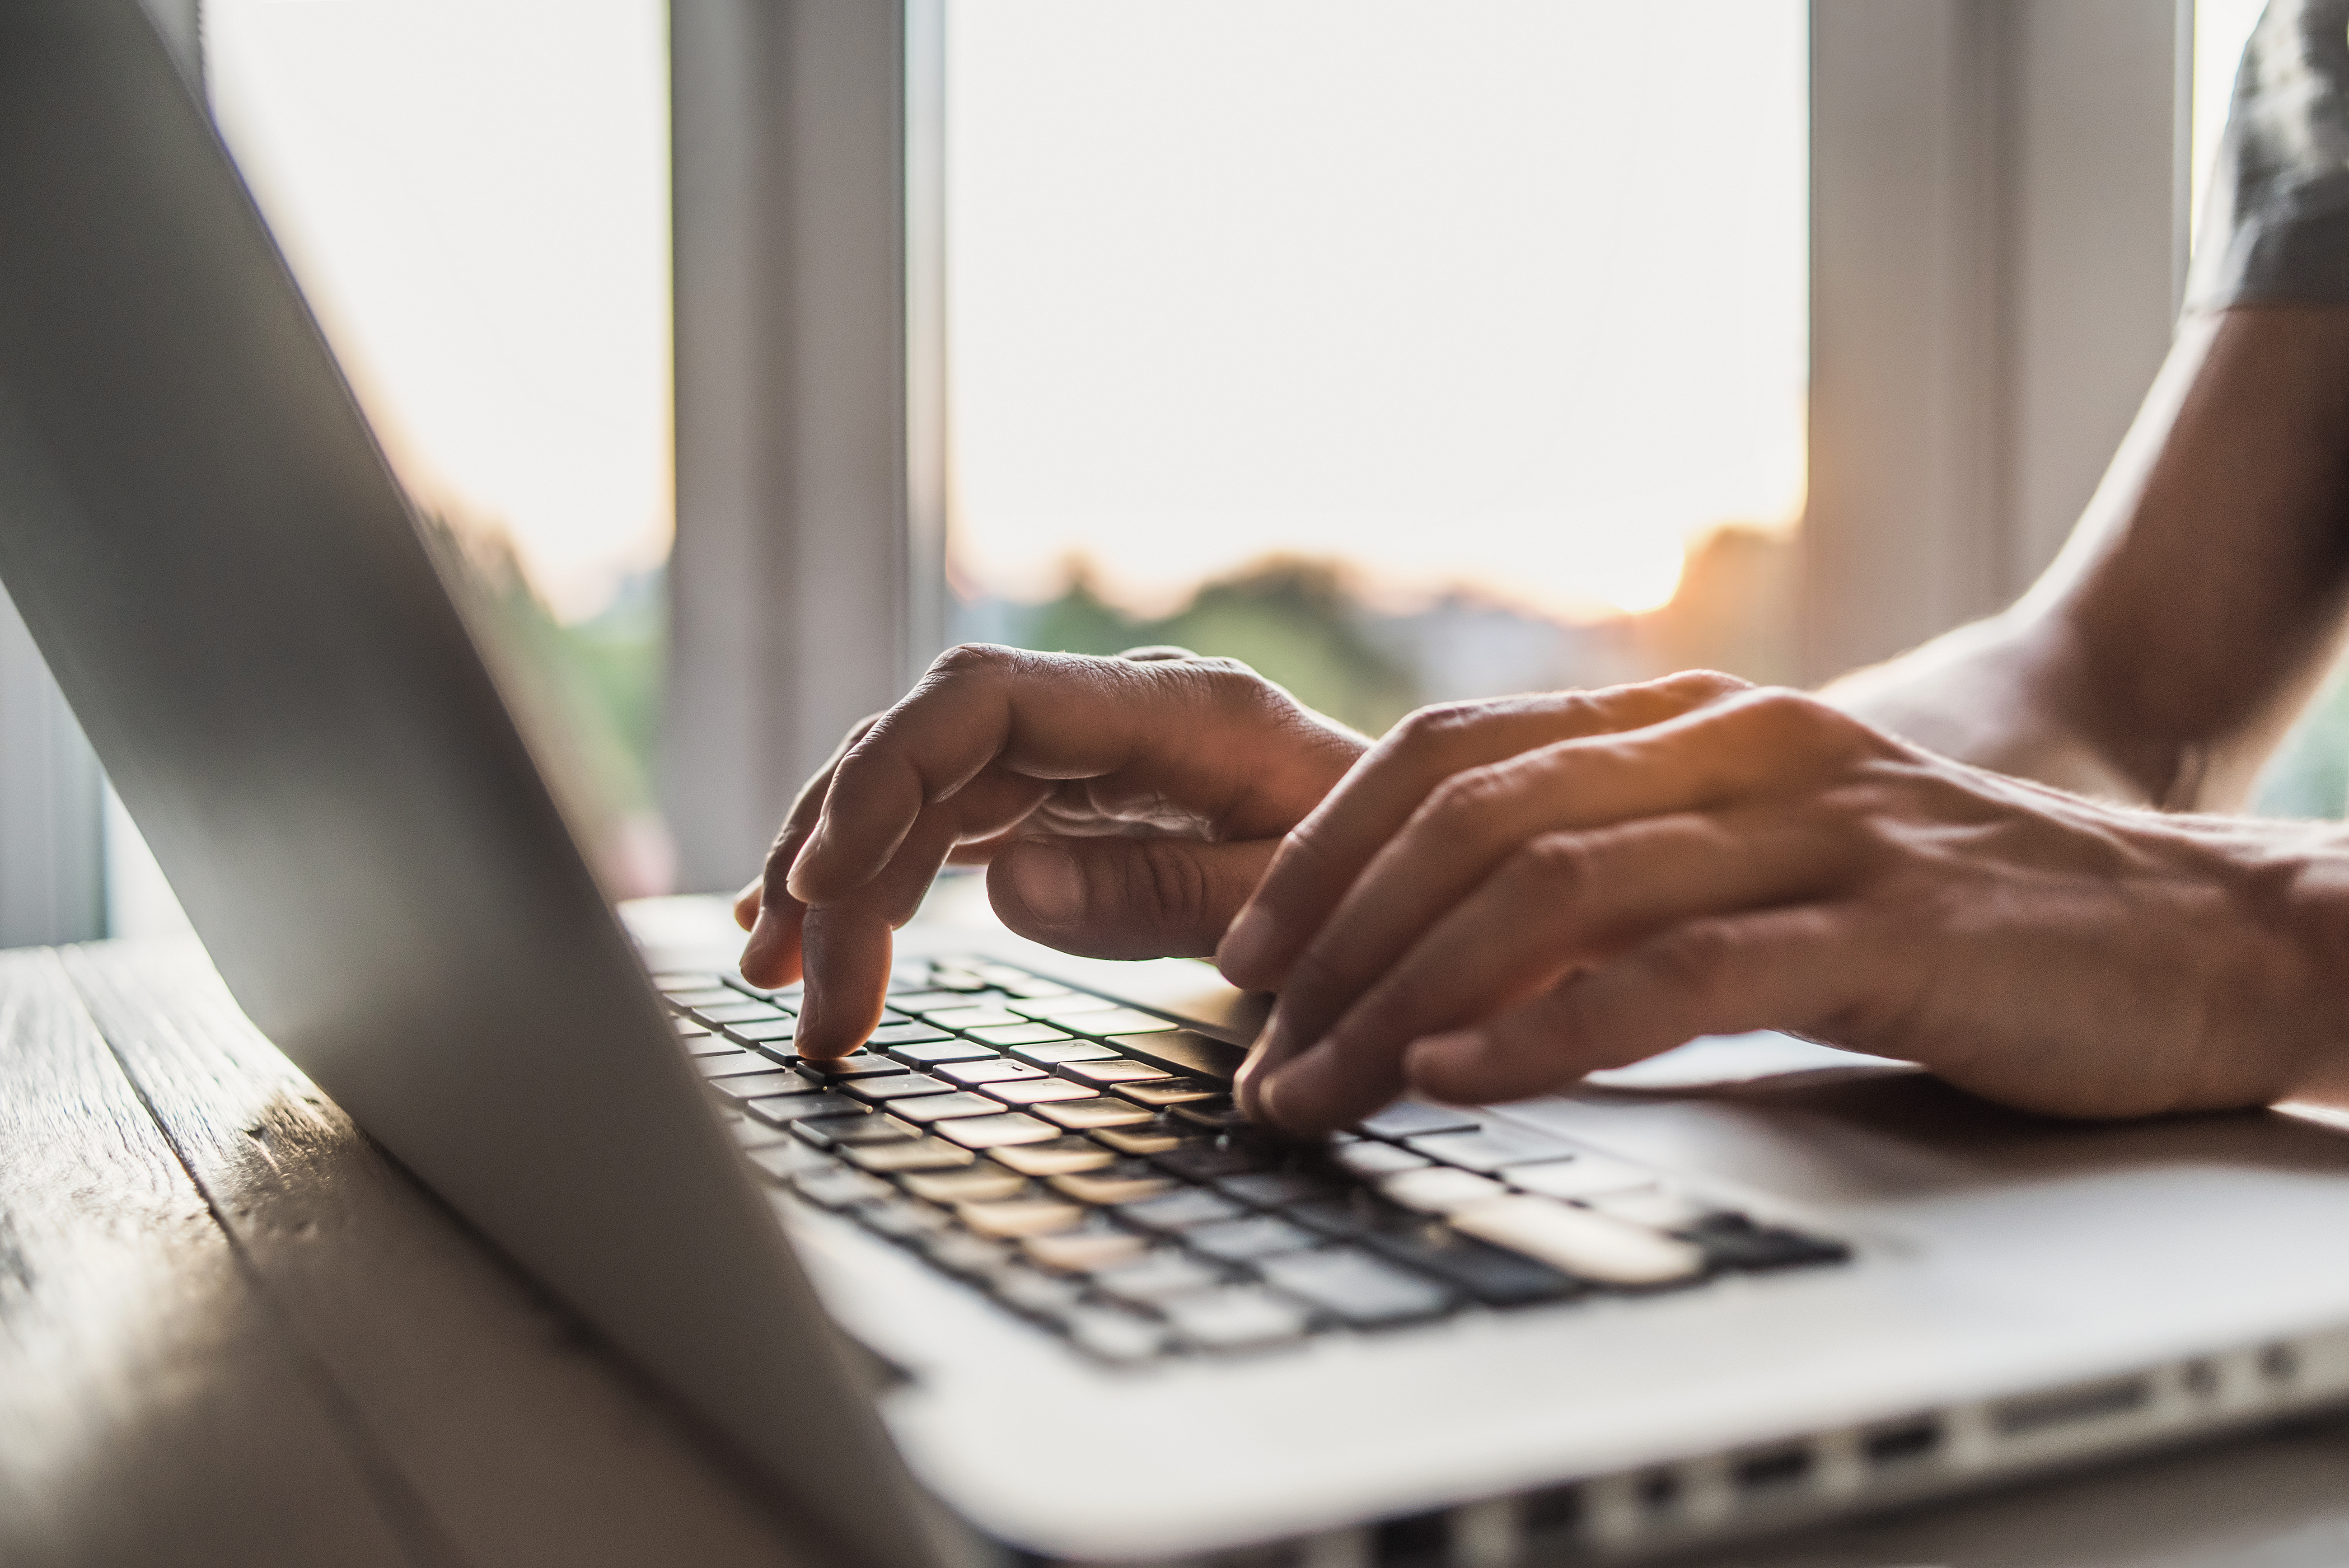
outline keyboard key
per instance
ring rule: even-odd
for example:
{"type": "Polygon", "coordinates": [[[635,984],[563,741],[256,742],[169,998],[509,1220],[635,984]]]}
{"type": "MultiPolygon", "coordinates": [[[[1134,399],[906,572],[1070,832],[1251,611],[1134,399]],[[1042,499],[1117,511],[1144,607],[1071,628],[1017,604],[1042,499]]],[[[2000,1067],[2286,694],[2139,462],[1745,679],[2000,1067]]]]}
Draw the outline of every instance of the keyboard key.
{"type": "Polygon", "coordinates": [[[842,1168],[839,1160],[805,1145],[782,1140],[750,1151],[748,1156],[754,1165],[779,1181],[787,1181],[796,1176],[842,1168]]]}
{"type": "Polygon", "coordinates": [[[1295,1205],[1342,1197],[1347,1189],[1338,1183],[1313,1172],[1253,1172],[1220,1179],[1214,1183],[1219,1192],[1257,1210],[1280,1210],[1295,1205]]]}
{"type": "Polygon", "coordinates": [[[1164,1070],[1144,1063],[1112,1057],[1105,1060],[1071,1062],[1061,1064],[1057,1071],[1067,1078],[1099,1087],[1125,1083],[1167,1079],[1169,1075],[1164,1070]]]}
{"type": "Polygon", "coordinates": [[[1185,1189],[1118,1207],[1116,1212],[1122,1220],[1154,1231],[1174,1235],[1192,1227],[1244,1217],[1247,1211],[1221,1195],[1200,1189],[1185,1189]]]}
{"type": "MultiPolygon", "coordinates": [[[[1174,1022],[1130,1008],[1120,1007],[1105,1011],[1055,1015],[1052,1020],[1058,1025],[1077,1033],[1101,1038],[1114,1036],[1135,1036],[1175,1030],[1179,1027],[1174,1022]]],[[[1132,1049],[1129,1044],[1122,1044],[1121,1049],[1132,1049]]]]}
{"type": "Polygon", "coordinates": [[[1178,1029],[1154,1033],[1122,1033],[1111,1039],[1108,1043],[1135,1057],[1178,1074],[1229,1083],[1247,1056],[1247,1049],[1212,1038],[1196,1031],[1178,1029]]]}
{"type": "Polygon", "coordinates": [[[1071,1131],[1088,1130],[1146,1124],[1155,1120],[1154,1113],[1121,1100],[1102,1096],[1038,1105],[1033,1113],[1071,1131]]]}
{"type": "Polygon", "coordinates": [[[935,1173],[906,1174],[902,1182],[906,1190],[926,1200],[948,1205],[968,1202],[999,1200],[1021,1196],[1029,1192],[1029,1182],[1023,1178],[988,1164],[976,1164],[968,1168],[935,1173]]]}
{"type": "Polygon", "coordinates": [[[1116,1366],[1134,1365],[1153,1358],[1163,1352],[1168,1333],[1162,1325],[1124,1312],[1088,1306],[1061,1314],[1061,1321],[1073,1344],[1090,1355],[1116,1366]]]}
{"type": "Polygon", "coordinates": [[[704,1032],[695,1036],[681,1036],[680,1040],[689,1057],[698,1059],[713,1056],[730,1056],[741,1050],[738,1043],[704,1032]]]}
{"type": "Polygon", "coordinates": [[[1091,1129],[1091,1135],[1096,1141],[1123,1156],[1144,1156],[1164,1152],[1182,1147],[1192,1140],[1194,1135],[1169,1129],[1154,1118],[1152,1125],[1120,1127],[1099,1127],[1091,1129]]]}
{"type": "Polygon", "coordinates": [[[813,1094],[795,1093],[785,1096],[758,1098],[746,1102],[746,1110],[771,1122],[778,1124],[793,1123],[805,1119],[866,1115],[870,1108],[843,1096],[823,1092],[813,1094]]]}
{"type": "Polygon", "coordinates": [[[1060,1326],[1071,1313],[1082,1310],[1081,1287],[1070,1280],[1015,1264],[1007,1264],[990,1274],[985,1282],[989,1293],[1002,1303],[1025,1315],[1060,1326]]]}
{"type": "Polygon", "coordinates": [[[695,1006],[692,1011],[694,1017],[705,1025],[715,1027],[730,1024],[775,1021],[790,1017],[788,1013],[770,1003],[747,1000],[735,993],[728,992],[731,1000],[724,1005],[695,1006]]]}
{"type": "Polygon", "coordinates": [[[1405,1139],[1408,1147],[1444,1163],[1490,1175],[1509,1167],[1573,1159],[1576,1152],[1571,1147],[1555,1139],[1495,1124],[1475,1131],[1416,1136],[1405,1139]]]}
{"type": "Polygon", "coordinates": [[[1040,1178],[1093,1170],[1108,1166],[1115,1158],[1111,1151],[1082,1137],[1062,1136],[1049,1141],[991,1148],[989,1157],[999,1164],[1026,1175],[1040,1178]]]}
{"type": "Polygon", "coordinates": [[[1088,994],[1072,992],[1065,995],[1043,999],[1015,1001],[1009,1004],[1010,1010],[1035,1020],[1052,1021],[1119,1010],[1121,1005],[1106,998],[1088,994]]]}
{"type": "Polygon", "coordinates": [[[793,1189],[802,1198],[826,1209],[840,1210],[888,1196],[888,1184],[864,1172],[843,1168],[805,1173],[793,1179],[793,1189]]]}
{"type": "Polygon", "coordinates": [[[1162,1248],[1135,1260],[1092,1272],[1091,1284],[1102,1294],[1132,1305],[1149,1305],[1164,1298],[1216,1287],[1225,1282],[1225,1272],[1172,1248],[1162,1248]]]}
{"type": "Polygon", "coordinates": [[[1127,1159],[1092,1172],[1055,1175],[1049,1179],[1051,1187],[1069,1198],[1089,1205],[1113,1205],[1139,1201],[1167,1190],[1172,1183],[1143,1160],[1127,1159]]]}
{"type": "MultiPolygon", "coordinates": [[[[874,1103],[889,1103],[926,1096],[944,1096],[954,1091],[953,1085],[936,1077],[923,1074],[904,1073],[897,1075],[845,1080],[840,1091],[858,1099],[874,1103]]],[[[905,1114],[899,1106],[891,1103],[892,1111],[905,1114]]]]}
{"type": "Polygon", "coordinates": [[[775,1128],[744,1115],[735,1109],[720,1110],[719,1121],[738,1145],[747,1150],[775,1147],[785,1139],[786,1135],[775,1128]]]}
{"type": "Polygon", "coordinates": [[[971,1151],[942,1139],[926,1137],[841,1146],[840,1152],[848,1161],[867,1171],[888,1174],[942,1170],[972,1165],[977,1158],[971,1151]]]}
{"type": "Polygon", "coordinates": [[[752,1102],[770,1098],[802,1096],[817,1092],[817,1085],[797,1073],[774,1068],[769,1064],[769,1071],[732,1075],[709,1080],[709,1087],[738,1102],[752,1102]]]}
{"type": "Polygon", "coordinates": [[[1244,1112],[1227,1098],[1219,1096],[1213,1099],[1179,1104],[1170,1107],[1170,1115],[1176,1120],[1209,1132],[1221,1133],[1247,1127],[1249,1124],[1244,1112]]]}
{"type": "Polygon", "coordinates": [[[1402,1100],[1361,1122],[1362,1131],[1376,1137],[1396,1141],[1423,1135],[1480,1130],[1482,1123],[1475,1115],[1413,1100],[1402,1100]]]}
{"type": "Polygon", "coordinates": [[[967,1059],[943,1064],[938,1070],[938,1076],[965,1086],[975,1086],[985,1084],[1046,1077],[1043,1070],[990,1052],[984,1053],[983,1059],[967,1059]]]}
{"type": "Polygon", "coordinates": [[[797,1019],[786,1016],[771,1020],[727,1024],[721,1032],[730,1039],[747,1044],[771,1044],[790,1041],[794,1037],[797,1019]]]}
{"type": "Polygon", "coordinates": [[[1003,1110],[1000,1103],[967,1090],[950,1093],[929,1094],[894,1103],[890,1106],[892,1114],[915,1124],[927,1126],[956,1118],[987,1118],[1003,1110]]]}
{"type": "Polygon", "coordinates": [[[916,1135],[914,1130],[890,1117],[869,1114],[862,1116],[801,1118],[789,1124],[794,1135],[813,1145],[841,1152],[849,1147],[881,1143],[907,1141],[916,1135]]]}
{"type": "Polygon", "coordinates": [[[681,1012],[702,1006],[720,1006],[744,1000],[741,994],[714,982],[707,988],[664,992],[664,1000],[673,1008],[681,1012]]]}
{"type": "Polygon", "coordinates": [[[708,1035],[711,1032],[704,1026],[683,1015],[671,1016],[672,1028],[680,1038],[691,1038],[708,1035]]]}
{"type": "Polygon", "coordinates": [[[1195,1347],[1210,1350],[1234,1350],[1267,1347],[1296,1339],[1308,1331],[1308,1317],[1303,1308],[1258,1286],[1236,1286],[1162,1301],[1157,1308],[1177,1336],[1195,1347]]]}
{"type": "Polygon", "coordinates": [[[919,1067],[994,1062],[1002,1060],[992,1048],[968,1041],[942,1037],[938,1040],[894,1045],[887,1047],[887,1054],[896,1060],[919,1067]]]}
{"type": "Polygon", "coordinates": [[[1586,1283],[1534,1259],[1462,1234],[1442,1224],[1413,1216],[1415,1225],[1373,1230],[1361,1237],[1362,1244],[1394,1262],[1434,1275],[1488,1306],[1507,1307],[1568,1297],[1587,1291],[1586,1283]]]}
{"type": "Polygon", "coordinates": [[[1209,1182],[1221,1178],[1278,1168],[1285,1160],[1285,1153],[1259,1143],[1216,1139],[1197,1139],[1153,1157],[1154,1163],[1181,1179],[1196,1182],[1209,1182]]]}
{"type": "Polygon", "coordinates": [[[948,1230],[916,1238],[916,1245],[930,1262],[951,1274],[987,1282],[1011,1266],[1012,1254],[1003,1243],[987,1241],[960,1231],[948,1230]]]}
{"type": "Polygon", "coordinates": [[[1025,1022],[1019,1015],[999,1008],[981,1006],[967,1006],[957,1008],[934,1010],[925,1014],[926,1021],[938,1028],[959,1030],[990,1027],[1016,1026],[1025,1022]]]}
{"type": "Polygon", "coordinates": [[[1086,1210],[1078,1204],[1047,1199],[1023,1199],[964,1204],[955,1210],[958,1219],[976,1234],[995,1239],[1010,1240],[1027,1236],[1052,1233],[1073,1229],[1085,1218],[1086,1210]]]}
{"type": "MultiPolygon", "coordinates": [[[[1061,1137],[1060,1129],[1022,1113],[1006,1112],[1000,1114],[963,1116],[936,1123],[937,1132],[970,1148],[992,1149],[1014,1145],[1046,1142],[1061,1137]]],[[[957,1101],[967,1099],[994,1112],[997,1104],[976,1094],[953,1096],[957,1101]]],[[[909,1112],[921,1109],[923,1103],[916,1100],[904,1108],[909,1112]]]]}
{"type": "Polygon", "coordinates": [[[1657,1188],[1656,1174],[1603,1155],[1583,1152],[1569,1160],[1509,1168],[1498,1173],[1512,1186],[1547,1197],[1564,1199],[1581,1199],[1657,1188]]]}
{"type": "Polygon", "coordinates": [[[706,1079],[742,1073],[771,1071],[779,1064],[770,1057],[737,1047],[728,1052],[698,1054],[694,1057],[695,1069],[706,1079]]]}
{"type": "Polygon", "coordinates": [[[801,1070],[812,1075],[832,1080],[899,1074],[906,1071],[903,1064],[887,1057],[860,1049],[838,1058],[797,1058],[796,1062],[801,1070]]]}
{"type": "Polygon", "coordinates": [[[1619,1285],[1656,1285],[1694,1278],[1704,1271],[1704,1256],[1700,1249],[1684,1241],[1588,1210],[1536,1198],[1514,1196],[1471,1206],[1451,1216],[1452,1224],[1461,1231],[1528,1256],[1585,1279],[1619,1285]]]}
{"type": "Polygon", "coordinates": [[[883,1024],[875,1028],[868,1037],[867,1044],[872,1047],[883,1049],[902,1045],[941,1041],[947,1038],[946,1032],[929,1023],[921,1022],[905,1022],[883,1024]]]}
{"type": "Polygon", "coordinates": [[[968,1031],[972,1038],[998,1046],[1008,1047],[1068,1041],[1071,1038],[1066,1032],[1047,1024],[1028,1022],[1016,1024],[978,1028],[968,1031]]]}
{"type": "Polygon", "coordinates": [[[705,971],[668,972],[651,976],[655,988],[665,993],[698,992],[723,989],[717,973],[705,971]]]}
{"type": "Polygon", "coordinates": [[[859,1205],[846,1210],[849,1216],[866,1228],[892,1241],[910,1242],[945,1231],[951,1222],[944,1214],[932,1206],[892,1196],[878,1201],[859,1205]]]}
{"type": "Polygon", "coordinates": [[[1780,1227],[1759,1226],[1743,1213],[1724,1212],[1713,1215],[1685,1232],[1686,1238],[1700,1247],[1715,1267],[1754,1272],[1846,1262],[1850,1255],[1848,1248],[1838,1242],[1780,1227]]]}
{"type": "Polygon", "coordinates": [[[988,1084],[979,1086],[981,1092],[1013,1106],[1040,1106],[1048,1102],[1086,1100],[1098,1097],[1092,1086],[1061,1079],[1039,1076],[1029,1080],[988,1084]]]}
{"type": "Polygon", "coordinates": [[[1338,1249],[1262,1258],[1256,1266],[1272,1286],[1358,1328],[1372,1328],[1442,1316],[1455,1305],[1458,1298],[1448,1288],[1351,1249],[1338,1249]]]}
{"type": "Polygon", "coordinates": [[[1130,1233],[1107,1229],[1077,1231],[1021,1239],[1018,1246],[1029,1260],[1049,1269],[1081,1273],[1105,1269],[1140,1255],[1147,1244],[1142,1237],[1130,1233]]]}
{"type": "Polygon", "coordinates": [[[1226,1263],[1242,1263],[1278,1254],[1304,1251],[1321,1245],[1323,1240],[1319,1234],[1273,1216],[1257,1216],[1196,1227],[1183,1233],[1182,1241],[1193,1251],[1226,1263]]]}
{"type": "Polygon", "coordinates": [[[1092,1042],[1064,1039],[1049,1043],[1014,1045],[1009,1054],[1017,1059],[1049,1070],[1065,1063],[1082,1061],[1104,1061],[1115,1059],[1117,1054],[1107,1047],[1092,1042]]]}
{"type": "Polygon", "coordinates": [[[1589,1194],[1583,1199],[1591,1209],[1633,1224],[1664,1231],[1679,1231],[1697,1228],[1716,1211],[1682,1192],[1651,1184],[1638,1189],[1589,1194]]]}
{"type": "Polygon", "coordinates": [[[1459,1209],[1505,1199],[1506,1189],[1498,1183],[1469,1172],[1441,1167],[1431,1167],[1382,1179],[1377,1185],[1380,1192],[1395,1203],[1428,1213],[1445,1214],[1459,1209]]]}
{"type": "Polygon", "coordinates": [[[1228,1091],[1226,1085],[1195,1077],[1176,1077],[1117,1084],[1110,1092],[1138,1105],[1159,1108],[1225,1097],[1228,1091]]]}
{"type": "Polygon", "coordinates": [[[1333,1148],[1330,1156],[1336,1164],[1354,1176],[1369,1180],[1411,1169],[1422,1168],[1432,1163],[1426,1158],[1394,1145],[1371,1140],[1358,1140],[1333,1148]]]}
{"type": "Polygon", "coordinates": [[[903,1012],[924,1015],[933,1008],[944,1009],[961,1008],[970,1005],[969,999],[965,993],[931,987],[926,982],[922,990],[901,992],[894,988],[886,994],[889,1007],[903,1012]]]}

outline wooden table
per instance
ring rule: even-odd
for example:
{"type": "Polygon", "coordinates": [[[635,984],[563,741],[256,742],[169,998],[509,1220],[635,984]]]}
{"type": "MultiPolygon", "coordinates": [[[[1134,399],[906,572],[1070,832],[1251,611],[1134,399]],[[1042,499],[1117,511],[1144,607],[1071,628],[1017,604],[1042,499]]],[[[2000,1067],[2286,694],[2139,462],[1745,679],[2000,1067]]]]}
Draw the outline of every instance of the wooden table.
{"type": "MultiPolygon", "coordinates": [[[[194,946],[106,944],[0,953],[0,1565],[171,1564],[595,1565],[803,1563],[788,1528],[673,1411],[362,1134],[243,1020],[194,946]]],[[[1709,1556],[1715,1568],[1889,1568],[1892,1565],[2293,1568],[2349,1563],[2349,1418],[2340,1418],[1709,1556]]]]}

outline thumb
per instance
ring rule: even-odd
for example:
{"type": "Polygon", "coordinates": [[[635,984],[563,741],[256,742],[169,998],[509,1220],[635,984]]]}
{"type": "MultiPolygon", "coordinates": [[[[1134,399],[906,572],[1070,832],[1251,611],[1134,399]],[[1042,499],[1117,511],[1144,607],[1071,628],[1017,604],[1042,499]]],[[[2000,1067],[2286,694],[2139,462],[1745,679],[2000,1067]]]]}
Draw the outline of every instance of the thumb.
{"type": "Polygon", "coordinates": [[[1005,924],[1020,935],[1081,956],[1118,959],[1210,955],[1270,861],[1278,839],[1216,844],[1184,837],[1027,837],[997,853],[987,877],[991,902],[1005,924]]]}

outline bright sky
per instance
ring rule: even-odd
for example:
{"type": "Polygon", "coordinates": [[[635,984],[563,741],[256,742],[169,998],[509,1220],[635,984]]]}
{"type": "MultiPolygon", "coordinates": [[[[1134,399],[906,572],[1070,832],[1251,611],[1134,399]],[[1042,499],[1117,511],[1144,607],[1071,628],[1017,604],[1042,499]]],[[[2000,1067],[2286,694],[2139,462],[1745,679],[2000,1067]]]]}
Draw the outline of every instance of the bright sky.
{"type": "Polygon", "coordinates": [[[978,584],[1021,597],[1052,590],[1066,552],[1085,551],[1130,599],[1163,606],[1195,579],[1275,548],[1347,556],[1405,596],[1464,581],[1565,613],[1650,607],[1671,593],[1685,537],[1723,521],[1787,523],[1802,504],[1806,361],[1806,28],[1801,0],[1699,0],[1664,9],[1628,0],[951,0],[949,14],[950,327],[958,564],[978,584]]]}
{"type": "Polygon", "coordinates": [[[537,583],[560,612],[576,616],[599,607],[622,573],[662,559],[672,531],[666,7],[657,0],[204,0],[207,63],[216,115],[405,478],[423,498],[463,516],[506,525],[537,583]]]}

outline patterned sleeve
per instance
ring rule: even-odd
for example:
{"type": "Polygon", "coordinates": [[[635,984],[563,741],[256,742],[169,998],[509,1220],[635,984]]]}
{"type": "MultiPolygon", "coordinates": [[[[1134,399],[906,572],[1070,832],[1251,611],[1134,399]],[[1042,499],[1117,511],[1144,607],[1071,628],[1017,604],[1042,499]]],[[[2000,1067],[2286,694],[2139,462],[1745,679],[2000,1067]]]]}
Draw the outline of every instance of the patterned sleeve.
{"type": "Polygon", "coordinates": [[[2211,177],[2187,289],[2188,308],[2206,310],[2254,302],[2349,303],[2349,0],[2271,0],[2244,52],[2222,144],[2211,177]]]}

